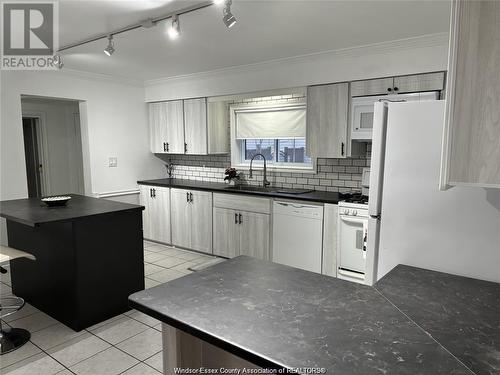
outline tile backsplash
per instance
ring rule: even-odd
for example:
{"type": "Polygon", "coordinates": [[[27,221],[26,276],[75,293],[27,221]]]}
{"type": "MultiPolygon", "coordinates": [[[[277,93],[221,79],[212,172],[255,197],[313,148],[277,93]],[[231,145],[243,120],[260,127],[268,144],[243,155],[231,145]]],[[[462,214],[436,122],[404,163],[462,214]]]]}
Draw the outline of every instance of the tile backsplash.
{"type": "MultiPolygon", "coordinates": [[[[279,172],[268,169],[267,177],[272,186],[287,188],[299,188],[312,189],[320,191],[343,192],[361,189],[361,182],[362,168],[370,166],[371,144],[368,144],[366,156],[341,159],[332,159],[318,158],[316,165],[316,173],[304,173],[292,171],[288,172],[279,172]]],[[[224,173],[226,168],[231,166],[230,155],[161,155],[156,155],[166,162],[171,161],[174,165],[172,177],[180,179],[197,180],[211,182],[224,182],[224,173]]],[[[304,96],[290,95],[283,95],[264,98],[252,98],[230,102],[230,104],[250,103],[254,102],[263,103],[279,103],[304,100],[304,96]]],[[[253,179],[248,179],[248,170],[240,170],[241,178],[239,182],[254,185],[261,184],[263,179],[262,170],[255,170],[253,179]]]]}

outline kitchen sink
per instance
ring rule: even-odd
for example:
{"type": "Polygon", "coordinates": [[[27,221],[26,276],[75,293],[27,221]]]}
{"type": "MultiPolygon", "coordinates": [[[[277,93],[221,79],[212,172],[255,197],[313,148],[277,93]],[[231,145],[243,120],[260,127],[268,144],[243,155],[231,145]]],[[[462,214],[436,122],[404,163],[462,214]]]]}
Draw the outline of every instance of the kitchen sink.
{"type": "Polygon", "coordinates": [[[297,195],[307,193],[313,191],[309,189],[290,189],[286,188],[268,187],[248,185],[239,185],[235,186],[230,186],[225,189],[234,190],[254,192],[263,192],[276,193],[289,194],[293,194],[297,195]]]}
{"type": "Polygon", "coordinates": [[[225,189],[232,190],[246,191],[257,192],[275,192],[279,189],[278,188],[268,187],[259,186],[247,185],[238,185],[234,186],[230,186],[225,189]]]}

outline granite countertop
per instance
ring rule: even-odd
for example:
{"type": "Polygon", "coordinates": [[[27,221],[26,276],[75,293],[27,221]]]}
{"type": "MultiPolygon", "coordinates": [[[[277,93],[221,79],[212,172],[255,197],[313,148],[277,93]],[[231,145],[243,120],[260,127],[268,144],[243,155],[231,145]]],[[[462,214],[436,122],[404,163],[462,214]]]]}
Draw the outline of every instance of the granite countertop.
{"type": "MultiPolygon", "coordinates": [[[[195,190],[209,191],[221,193],[250,195],[267,197],[272,198],[278,198],[335,204],[339,202],[340,198],[339,193],[335,192],[312,191],[310,192],[298,194],[273,191],[280,188],[270,188],[272,191],[239,190],[234,188],[227,184],[221,183],[197,181],[180,179],[175,179],[163,178],[165,179],[160,179],[137,181],[138,184],[165,187],[190,189],[195,190]]],[[[283,189],[282,190],[292,191],[295,189],[283,189]]]]}
{"type": "Polygon", "coordinates": [[[375,288],[379,291],[404,313],[476,374],[500,374],[500,284],[407,266],[398,266],[376,284],[375,288]]]}
{"type": "MultiPolygon", "coordinates": [[[[413,285],[402,282],[397,292],[398,276],[408,268],[400,266],[386,276],[377,288],[370,287],[294,268],[244,256],[240,256],[164,284],[134,294],[129,297],[131,307],[263,367],[286,368],[321,367],[333,374],[359,375],[374,374],[416,375],[447,374],[474,374],[448,350],[445,343],[440,343],[405,314],[383,294],[383,289],[392,287],[396,295],[410,294],[408,301],[416,298],[405,287],[413,285]]],[[[483,353],[498,357],[498,342],[493,336],[489,343],[484,342],[483,353]]],[[[426,304],[425,292],[420,299],[414,300],[414,311],[426,304]]],[[[498,295],[499,284],[490,283],[491,293],[498,295]]],[[[498,337],[498,326],[488,333],[498,337]]],[[[497,324],[499,314],[488,323],[497,324]]],[[[492,313],[498,310],[498,304],[492,307],[492,313]]],[[[482,322],[485,332],[488,322],[482,322]]],[[[445,288],[441,293],[448,294],[445,288]]]]}
{"type": "Polygon", "coordinates": [[[31,226],[35,226],[46,223],[69,221],[91,216],[131,210],[144,210],[143,206],[118,202],[104,199],[100,199],[73,194],[66,194],[72,197],[66,206],[56,207],[48,207],[38,198],[30,198],[4,201],[0,201],[0,217],[23,224],[31,226]]]}

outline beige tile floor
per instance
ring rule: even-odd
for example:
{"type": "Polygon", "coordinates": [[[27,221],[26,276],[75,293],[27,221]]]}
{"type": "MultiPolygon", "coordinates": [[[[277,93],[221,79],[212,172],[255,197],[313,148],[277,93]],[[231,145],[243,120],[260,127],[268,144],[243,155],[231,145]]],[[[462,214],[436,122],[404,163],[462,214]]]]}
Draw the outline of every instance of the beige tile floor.
{"type": "MultiPolygon", "coordinates": [[[[2,323],[15,327],[25,328],[31,331],[31,340],[21,348],[0,357],[0,374],[25,375],[50,375],[54,374],[63,375],[70,374],[109,375],[121,374],[132,375],[139,374],[143,375],[160,374],[162,370],[161,335],[161,326],[159,321],[135,310],[131,310],[80,332],[75,332],[32,306],[26,305],[22,310],[6,318],[2,323]]],[[[145,279],[146,288],[152,287],[190,273],[189,267],[210,261],[213,257],[144,241],[145,279]]],[[[11,293],[9,274],[0,277],[0,295],[7,295],[11,293]]]]}

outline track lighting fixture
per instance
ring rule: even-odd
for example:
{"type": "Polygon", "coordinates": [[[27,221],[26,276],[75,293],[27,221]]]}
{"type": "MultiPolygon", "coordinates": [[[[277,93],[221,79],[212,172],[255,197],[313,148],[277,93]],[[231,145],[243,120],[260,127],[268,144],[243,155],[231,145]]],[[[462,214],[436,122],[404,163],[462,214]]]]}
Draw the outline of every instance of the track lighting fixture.
{"type": "Polygon", "coordinates": [[[62,69],[64,65],[63,60],[62,62],[62,57],[59,55],[57,54],[53,56],[53,62],[55,66],[59,69],[62,69]]]}
{"type": "Polygon", "coordinates": [[[223,10],[223,21],[225,25],[229,28],[233,27],[236,23],[236,19],[233,14],[232,15],[231,8],[232,0],[225,0],[225,6],[223,10]]]}
{"type": "Polygon", "coordinates": [[[213,0],[213,2],[216,6],[217,5],[224,3],[225,0],[213,0]]]}
{"type": "Polygon", "coordinates": [[[179,19],[178,15],[173,15],[171,18],[171,25],[168,29],[168,34],[171,40],[176,39],[177,39],[180,34],[180,26],[179,19]]]}
{"type": "Polygon", "coordinates": [[[106,48],[105,47],[104,52],[107,56],[111,56],[115,51],[113,37],[113,35],[109,35],[108,38],[108,44],[106,48]]]}

